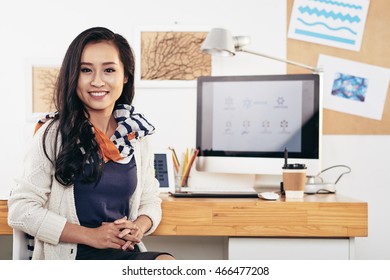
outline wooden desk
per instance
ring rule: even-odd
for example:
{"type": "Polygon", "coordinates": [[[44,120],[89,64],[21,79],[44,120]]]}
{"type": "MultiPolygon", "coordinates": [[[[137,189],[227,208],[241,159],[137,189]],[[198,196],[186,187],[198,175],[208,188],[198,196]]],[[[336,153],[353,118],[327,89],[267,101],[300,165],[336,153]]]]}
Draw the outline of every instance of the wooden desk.
{"type": "Polygon", "coordinates": [[[5,200],[0,200],[0,235],[6,235],[11,234],[13,233],[12,228],[11,229],[8,225],[7,219],[8,213],[7,201],[5,200]]]}
{"type": "MultiPolygon", "coordinates": [[[[316,237],[363,237],[368,235],[368,203],[337,195],[306,195],[302,201],[287,201],[283,199],[276,201],[266,201],[258,199],[221,199],[206,199],[175,198],[162,194],[162,200],[163,218],[154,235],[173,236],[253,236],[316,237]]],[[[7,201],[0,199],[0,234],[12,234],[12,230],[7,223],[7,201]]]]}
{"type": "Polygon", "coordinates": [[[300,201],[287,201],[283,199],[276,201],[266,201],[255,198],[251,199],[208,199],[174,198],[167,195],[162,196],[163,219],[153,235],[157,236],[227,236],[224,250],[227,254],[226,259],[250,259],[254,260],[283,259],[354,259],[355,237],[364,237],[368,235],[368,206],[366,202],[362,202],[338,195],[307,195],[300,201]]]}
{"type": "Polygon", "coordinates": [[[363,237],[368,235],[368,203],[337,195],[318,194],[320,195],[307,195],[300,201],[287,201],[283,198],[277,201],[266,201],[254,198],[235,199],[209,198],[196,199],[190,198],[174,198],[167,195],[162,195],[163,201],[162,205],[163,217],[161,223],[153,235],[200,236],[234,236],[291,237],[363,237]]]}
{"type": "MultiPolygon", "coordinates": [[[[368,206],[366,202],[362,202],[338,195],[306,195],[302,201],[287,201],[283,199],[276,201],[266,201],[254,198],[236,199],[206,199],[174,198],[167,195],[161,195],[163,214],[162,221],[152,236],[195,236],[222,236],[227,240],[225,250],[229,259],[354,259],[354,238],[368,236],[368,206]]],[[[7,224],[7,201],[0,201],[0,234],[12,234],[12,230],[7,224]]]]}

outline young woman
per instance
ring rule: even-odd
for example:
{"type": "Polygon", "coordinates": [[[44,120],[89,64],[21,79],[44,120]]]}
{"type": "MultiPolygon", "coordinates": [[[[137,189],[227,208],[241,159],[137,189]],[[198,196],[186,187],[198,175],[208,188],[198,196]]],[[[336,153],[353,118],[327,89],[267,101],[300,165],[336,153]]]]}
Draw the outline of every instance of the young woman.
{"type": "Polygon", "coordinates": [[[55,97],[57,112],[48,116],[38,124],[31,148],[26,155],[24,173],[13,190],[9,202],[9,223],[11,227],[21,230],[34,237],[35,241],[33,259],[174,259],[169,253],[147,252],[141,241],[144,235],[152,233],[159,224],[161,217],[161,201],[159,197],[158,182],[154,176],[153,152],[148,143],[148,136],[154,132],[154,127],[140,114],[134,112],[134,108],[131,104],[134,96],[134,56],[128,43],[122,36],[104,28],[96,27],[84,31],[74,39],[70,45],[64,58],[57,82],[55,97]]]}

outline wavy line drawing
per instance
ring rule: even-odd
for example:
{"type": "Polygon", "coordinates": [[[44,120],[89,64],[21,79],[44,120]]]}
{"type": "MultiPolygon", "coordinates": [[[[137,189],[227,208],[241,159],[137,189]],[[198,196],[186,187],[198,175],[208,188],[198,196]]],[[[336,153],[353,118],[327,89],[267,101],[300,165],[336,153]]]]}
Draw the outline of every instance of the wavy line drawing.
{"type": "Polygon", "coordinates": [[[314,32],[308,30],[296,29],[295,28],[295,33],[297,34],[315,38],[318,38],[330,41],[339,42],[345,44],[351,45],[355,45],[356,43],[356,41],[352,39],[344,38],[330,35],[314,32]]]}
{"type": "Polygon", "coordinates": [[[344,15],[341,13],[340,12],[338,13],[337,14],[332,11],[329,12],[323,9],[322,10],[318,10],[317,8],[312,9],[309,7],[308,6],[304,7],[300,6],[298,9],[300,13],[305,14],[303,13],[307,13],[310,15],[316,14],[318,17],[324,16],[326,18],[332,17],[334,20],[339,19],[342,21],[348,21],[351,23],[355,22],[359,23],[360,22],[360,18],[357,16],[352,16],[348,14],[344,15]]]}
{"type": "Polygon", "coordinates": [[[354,9],[361,10],[363,9],[363,7],[359,5],[350,4],[337,1],[327,0],[312,0],[314,1],[323,3],[327,4],[340,6],[354,9]]]}
{"type": "Polygon", "coordinates": [[[301,22],[305,25],[310,26],[321,25],[329,29],[330,30],[337,31],[342,30],[346,30],[353,34],[353,35],[357,35],[357,32],[356,32],[351,29],[347,27],[341,27],[335,28],[331,27],[326,24],[322,22],[318,22],[310,23],[306,22],[302,19],[301,18],[297,18],[297,20],[301,22]]]}

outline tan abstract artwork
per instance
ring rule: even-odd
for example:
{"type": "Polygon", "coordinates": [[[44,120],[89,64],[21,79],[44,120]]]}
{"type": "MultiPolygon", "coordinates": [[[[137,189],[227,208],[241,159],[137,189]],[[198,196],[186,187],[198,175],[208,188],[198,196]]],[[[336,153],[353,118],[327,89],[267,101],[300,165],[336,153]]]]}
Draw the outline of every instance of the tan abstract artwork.
{"type": "Polygon", "coordinates": [[[163,32],[141,32],[141,80],[183,80],[181,81],[195,80],[200,76],[206,76],[211,75],[211,56],[201,52],[200,48],[208,32],[189,32],[165,31],[163,32]]]}
{"type": "Polygon", "coordinates": [[[53,96],[54,96],[54,91],[59,71],[59,68],[51,67],[38,67],[34,66],[32,69],[32,112],[34,113],[51,112],[55,111],[53,96]]]}

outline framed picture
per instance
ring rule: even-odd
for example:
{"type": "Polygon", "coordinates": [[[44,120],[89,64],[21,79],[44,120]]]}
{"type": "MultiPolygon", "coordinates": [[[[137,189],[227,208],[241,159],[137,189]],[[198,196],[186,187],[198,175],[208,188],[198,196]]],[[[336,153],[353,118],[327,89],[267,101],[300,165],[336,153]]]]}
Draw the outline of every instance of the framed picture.
{"type": "Polygon", "coordinates": [[[210,29],[175,25],[167,27],[155,27],[151,26],[139,28],[135,31],[136,36],[134,46],[136,58],[135,86],[139,87],[196,87],[196,79],[200,76],[206,76],[211,75],[211,56],[201,52],[200,48],[210,29]]]}
{"type": "Polygon", "coordinates": [[[60,67],[60,63],[53,60],[42,59],[40,60],[29,60],[27,63],[26,75],[27,93],[27,119],[32,122],[38,120],[46,114],[55,111],[54,102],[54,91],[60,67]]]}

